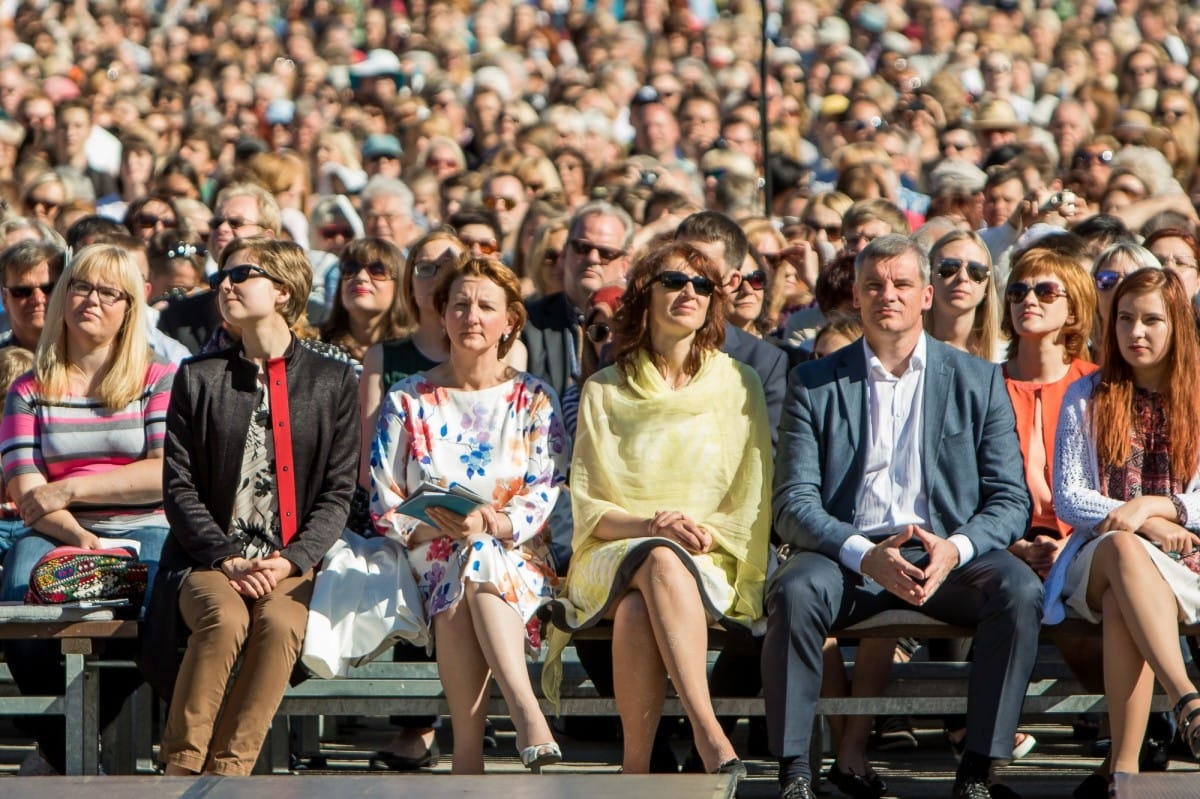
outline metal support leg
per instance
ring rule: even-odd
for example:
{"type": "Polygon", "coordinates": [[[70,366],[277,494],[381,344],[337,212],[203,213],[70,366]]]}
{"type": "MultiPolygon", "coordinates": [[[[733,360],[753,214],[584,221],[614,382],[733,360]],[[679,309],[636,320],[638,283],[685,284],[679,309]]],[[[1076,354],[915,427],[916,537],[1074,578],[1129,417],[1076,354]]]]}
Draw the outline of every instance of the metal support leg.
{"type": "Polygon", "coordinates": [[[66,769],[67,775],[75,776],[84,774],[83,749],[83,721],[85,697],[84,686],[84,655],[67,651],[70,641],[62,641],[65,658],[65,721],[66,769]]]}

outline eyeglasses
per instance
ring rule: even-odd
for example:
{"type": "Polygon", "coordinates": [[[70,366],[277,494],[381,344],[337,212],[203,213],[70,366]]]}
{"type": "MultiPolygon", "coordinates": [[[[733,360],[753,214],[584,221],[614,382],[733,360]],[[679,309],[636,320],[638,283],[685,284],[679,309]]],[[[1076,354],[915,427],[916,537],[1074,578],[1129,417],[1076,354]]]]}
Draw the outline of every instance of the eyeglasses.
{"type": "Polygon", "coordinates": [[[143,213],[134,217],[133,222],[134,226],[144,229],[156,227],[161,224],[165,227],[174,227],[178,221],[171,217],[164,217],[143,213]]]}
{"type": "Polygon", "coordinates": [[[1093,164],[1108,164],[1112,162],[1114,155],[1112,151],[1107,149],[1096,153],[1086,151],[1077,153],[1074,158],[1074,164],[1082,166],[1089,166],[1093,164]]]}
{"type": "Polygon", "coordinates": [[[1031,290],[1039,301],[1045,303],[1050,303],[1059,297],[1067,296],[1065,290],[1058,284],[1047,280],[1033,285],[1023,282],[1011,283],[1004,294],[1009,303],[1016,304],[1024,302],[1031,290]]]}
{"type": "Polygon", "coordinates": [[[196,244],[184,242],[178,242],[168,249],[165,255],[166,259],[192,258],[193,256],[207,254],[204,247],[196,244]]]}
{"type": "Polygon", "coordinates": [[[586,334],[589,340],[596,344],[600,344],[608,341],[612,333],[612,328],[610,324],[606,323],[591,323],[586,328],[586,334]]]}
{"type": "Polygon", "coordinates": [[[499,208],[506,211],[512,210],[519,204],[518,200],[509,197],[496,195],[487,197],[484,200],[485,206],[493,210],[499,208]]]}
{"type": "Polygon", "coordinates": [[[1157,254],[1153,254],[1163,267],[1167,267],[1174,265],[1183,268],[1200,268],[1196,259],[1168,254],[1157,254]]]}
{"type": "Polygon", "coordinates": [[[618,259],[625,255],[625,251],[622,249],[613,248],[600,245],[584,240],[575,240],[570,243],[571,248],[577,255],[585,257],[590,254],[593,250],[597,253],[601,262],[607,263],[618,259]]]}
{"type": "Polygon", "coordinates": [[[415,276],[425,278],[430,278],[436,275],[440,268],[440,262],[432,260],[417,261],[413,265],[413,272],[415,276]]]}
{"type": "Polygon", "coordinates": [[[714,282],[708,278],[698,275],[691,276],[679,271],[665,271],[656,276],[653,280],[669,291],[681,291],[686,285],[691,284],[697,296],[710,297],[714,293],[716,286],[714,282]]]}
{"type": "MultiPolygon", "coordinates": [[[[751,272],[742,274],[741,281],[742,285],[747,285],[752,289],[758,291],[764,290],[767,284],[767,275],[763,270],[759,269],[751,272]]],[[[780,254],[772,254],[777,256],[780,254]]]]}
{"type": "Polygon", "coordinates": [[[209,287],[215,291],[227,277],[231,284],[241,284],[252,278],[259,277],[267,278],[277,283],[282,282],[277,278],[271,275],[260,266],[249,264],[241,264],[220,270],[209,276],[209,287]]]}
{"type": "Polygon", "coordinates": [[[965,265],[968,277],[975,283],[984,283],[990,274],[990,270],[987,265],[981,262],[965,260],[960,258],[942,258],[939,262],[937,268],[937,275],[944,280],[948,280],[957,275],[965,265]]]}
{"type": "Polygon", "coordinates": [[[226,223],[228,223],[231,229],[236,231],[242,228],[251,226],[262,227],[261,223],[248,219],[240,217],[232,217],[214,216],[209,220],[210,230],[216,230],[226,223]]]}
{"type": "Polygon", "coordinates": [[[883,127],[883,118],[875,116],[868,119],[862,120],[846,120],[841,123],[843,127],[853,132],[862,132],[868,130],[877,130],[883,127]]]}
{"type": "Polygon", "coordinates": [[[30,298],[35,290],[40,290],[42,294],[48,297],[53,290],[56,284],[55,282],[41,284],[32,286],[17,285],[19,286],[4,287],[6,292],[15,299],[24,300],[30,298]]]}
{"type": "Polygon", "coordinates": [[[343,224],[335,224],[321,225],[317,230],[324,239],[331,239],[339,237],[347,239],[353,238],[354,232],[351,226],[343,224]]]}
{"type": "Polygon", "coordinates": [[[498,242],[494,239],[471,239],[460,237],[462,242],[468,249],[477,248],[482,255],[488,256],[496,254],[499,250],[498,242]]]}
{"type": "Polygon", "coordinates": [[[1094,276],[1095,285],[1098,291],[1107,291],[1112,289],[1118,285],[1122,279],[1122,275],[1113,271],[1106,270],[1097,272],[1094,276]]]}
{"type": "Polygon", "coordinates": [[[392,280],[393,276],[387,266],[379,261],[363,263],[352,260],[342,260],[339,265],[342,280],[348,280],[352,279],[365,269],[372,280],[377,281],[387,281],[392,280]]]}
{"type": "Polygon", "coordinates": [[[128,300],[128,295],[123,291],[114,287],[102,286],[79,280],[69,280],[68,289],[70,295],[77,298],[88,298],[95,291],[102,306],[111,307],[123,300],[128,300]]]}
{"type": "Polygon", "coordinates": [[[556,263],[559,259],[561,255],[561,250],[553,249],[546,249],[543,255],[543,263],[549,265],[556,263]]]}

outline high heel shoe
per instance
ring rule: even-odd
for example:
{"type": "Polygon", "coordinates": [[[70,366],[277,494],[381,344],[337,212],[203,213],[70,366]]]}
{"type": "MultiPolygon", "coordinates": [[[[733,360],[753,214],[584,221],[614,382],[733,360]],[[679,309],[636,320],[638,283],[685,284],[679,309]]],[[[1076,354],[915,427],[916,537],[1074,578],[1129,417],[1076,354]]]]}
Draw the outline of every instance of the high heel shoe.
{"type": "Polygon", "coordinates": [[[520,756],[522,763],[531,773],[538,774],[544,766],[558,763],[562,761],[562,751],[556,742],[547,742],[526,747],[520,750],[520,756]]]}
{"type": "Polygon", "coordinates": [[[1184,717],[1184,711],[1189,703],[1200,699],[1200,693],[1192,692],[1181,697],[1174,707],[1173,712],[1178,724],[1181,736],[1187,744],[1194,758],[1200,759],[1200,722],[1197,718],[1200,714],[1200,706],[1195,707],[1184,717]]]}
{"type": "Polygon", "coordinates": [[[739,758],[735,757],[721,763],[713,773],[716,774],[727,774],[733,777],[735,786],[747,777],[747,770],[743,762],[739,758]]]}

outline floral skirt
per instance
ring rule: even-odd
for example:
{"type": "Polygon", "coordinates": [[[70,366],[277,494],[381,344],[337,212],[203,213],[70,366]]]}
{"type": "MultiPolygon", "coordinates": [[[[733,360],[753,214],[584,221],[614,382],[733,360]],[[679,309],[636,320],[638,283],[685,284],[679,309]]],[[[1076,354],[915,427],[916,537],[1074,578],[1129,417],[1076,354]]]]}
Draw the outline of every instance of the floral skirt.
{"type": "Polygon", "coordinates": [[[420,544],[408,551],[409,561],[423,598],[426,617],[432,631],[436,615],[454,606],[461,597],[465,580],[493,585],[500,595],[520,616],[526,627],[526,645],[531,654],[536,654],[541,645],[540,626],[536,618],[538,608],[553,598],[557,578],[549,564],[534,557],[520,547],[510,548],[489,535],[482,534],[463,539],[439,538],[420,544]]]}

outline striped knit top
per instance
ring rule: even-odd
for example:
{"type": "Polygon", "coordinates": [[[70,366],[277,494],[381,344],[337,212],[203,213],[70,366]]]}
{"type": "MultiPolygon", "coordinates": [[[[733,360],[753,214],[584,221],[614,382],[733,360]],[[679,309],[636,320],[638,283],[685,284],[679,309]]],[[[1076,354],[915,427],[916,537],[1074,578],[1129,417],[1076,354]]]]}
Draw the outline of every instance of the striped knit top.
{"type": "MultiPolygon", "coordinates": [[[[10,482],[19,474],[40,473],[50,483],[74,476],[100,473],[141,460],[163,448],[168,404],[176,366],[154,361],[147,367],[142,394],[123,408],[115,411],[105,408],[100,400],[80,397],[47,398],[41,394],[31,371],[16,379],[9,391],[0,428],[0,454],[5,482],[10,482]]],[[[149,524],[163,524],[161,501],[150,505],[74,508],[72,512],[83,527],[96,532],[149,524]]]]}

